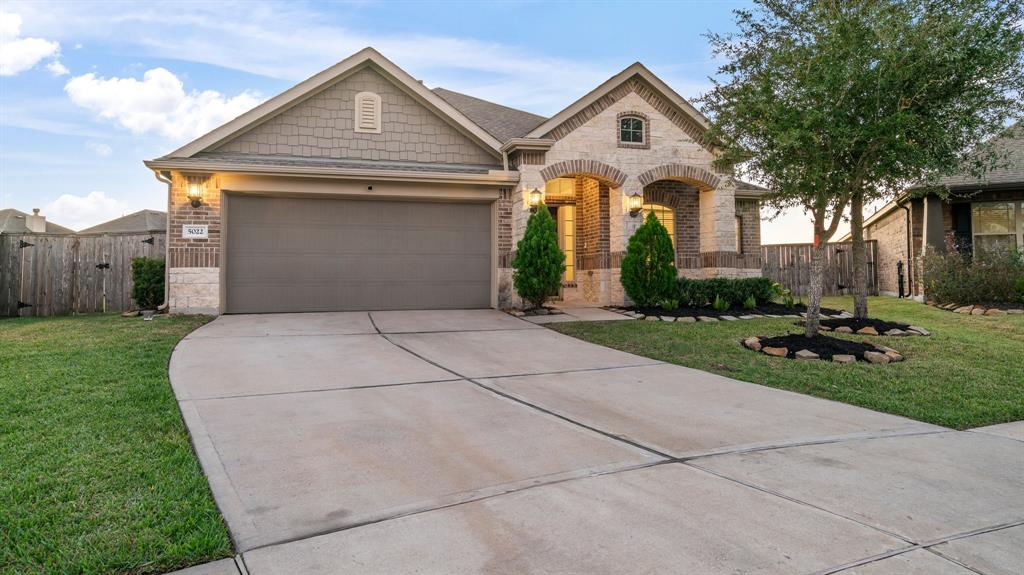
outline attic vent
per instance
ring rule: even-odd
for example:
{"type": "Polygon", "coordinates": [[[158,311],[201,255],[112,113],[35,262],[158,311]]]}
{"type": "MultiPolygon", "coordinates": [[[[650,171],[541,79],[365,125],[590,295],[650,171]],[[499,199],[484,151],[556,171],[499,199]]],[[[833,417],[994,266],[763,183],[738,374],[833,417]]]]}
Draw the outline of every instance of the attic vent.
{"type": "Polygon", "coordinates": [[[381,99],[378,94],[370,92],[360,92],[355,97],[355,132],[364,133],[381,133],[381,99]]]}

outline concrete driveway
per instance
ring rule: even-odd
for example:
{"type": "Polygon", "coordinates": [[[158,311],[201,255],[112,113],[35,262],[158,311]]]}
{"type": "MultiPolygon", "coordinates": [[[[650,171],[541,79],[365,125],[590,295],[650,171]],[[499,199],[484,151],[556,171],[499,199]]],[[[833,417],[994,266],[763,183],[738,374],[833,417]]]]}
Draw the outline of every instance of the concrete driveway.
{"type": "Polygon", "coordinates": [[[203,466],[247,571],[253,575],[296,573],[396,574],[543,573],[616,574],[627,573],[1024,574],[1024,443],[1009,433],[961,432],[670,365],[579,341],[494,310],[291,314],[221,317],[182,340],[171,358],[170,378],[203,466]]]}

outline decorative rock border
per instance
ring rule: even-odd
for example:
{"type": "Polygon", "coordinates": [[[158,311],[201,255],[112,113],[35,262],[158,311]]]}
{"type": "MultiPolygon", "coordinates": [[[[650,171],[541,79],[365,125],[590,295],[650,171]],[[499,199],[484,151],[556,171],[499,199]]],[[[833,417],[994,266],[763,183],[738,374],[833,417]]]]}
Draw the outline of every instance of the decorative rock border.
{"type": "Polygon", "coordinates": [[[909,336],[930,336],[932,332],[922,327],[909,325],[906,330],[894,328],[886,331],[880,334],[874,327],[866,326],[855,331],[851,328],[847,326],[840,326],[834,329],[827,326],[821,325],[818,330],[825,332],[831,331],[835,333],[852,334],[879,336],[879,335],[900,337],[909,336]]]}
{"type": "MultiPolygon", "coordinates": [[[[864,361],[874,364],[884,365],[904,361],[904,356],[894,349],[865,339],[863,343],[873,346],[873,350],[864,351],[862,357],[864,361]]],[[[763,347],[761,342],[764,337],[752,336],[743,340],[742,345],[748,349],[776,357],[787,358],[789,353],[789,348],[783,347],[763,347]]],[[[816,361],[821,360],[820,356],[816,353],[807,349],[802,349],[795,352],[795,361],[816,361]]],[[[837,354],[832,356],[832,363],[845,364],[854,364],[857,360],[857,356],[846,354],[837,354]]]]}
{"type": "Polygon", "coordinates": [[[1004,309],[996,307],[989,307],[978,305],[944,304],[943,305],[929,304],[936,308],[961,314],[968,315],[1000,316],[1007,315],[1019,315],[1024,314],[1024,309],[1018,308],[1008,308],[1004,309]]]}

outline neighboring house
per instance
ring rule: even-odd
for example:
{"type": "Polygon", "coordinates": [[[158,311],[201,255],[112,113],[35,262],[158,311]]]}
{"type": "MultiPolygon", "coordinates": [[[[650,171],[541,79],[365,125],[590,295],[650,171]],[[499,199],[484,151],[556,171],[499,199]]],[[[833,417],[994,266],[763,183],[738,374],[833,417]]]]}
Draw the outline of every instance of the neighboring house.
{"type": "Polygon", "coordinates": [[[562,297],[597,304],[622,303],[619,269],[626,243],[648,209],[663,220],[674,240],[680,274],[701,277],[760,276],[759,187],[737,182],[711,168],[717,152],[704,138],[708,120],[640,63],[633,64],[551,118],[546,118],[443,89],[429,89],[369,47],[164,157],[145,162],[169,187],[169,305],[173,312],[228,313],[338,310],[508,307],[519,303],[511,282],[515,243],[522,237],[533,197],[542,195],[557,219],[560,243],[569,257],[562,297]]]}
{"type": "Polygon", "coordinates": [[[145,209],[81,230],[77,233],[82,234],[129,233],[165,233],[167,225],[167,212],[145,209]]]}
{"type": "MultiPolygon", "coordinates": [[[[950,243],[963,252],[970,253],[978,246],[991,247],[1024,248],[1024,127],[1016,123],[992,142],[1001,154],[1006,154],[1002,166],[988,172],[982,180],[966,174],[953,175],[939,180],[938,184],[949,188],[949,198],[943,199],[934,194],[925,194],[923,188],[912,188],[865,220],[865,239],[878,240],[878,278],[881,294],[900,296],[897,271],[898,263],[903,262],[905,279],[903,294],[923,298],[923,288],[919,277],[921,256],[929,249],[944,251],[950,243]],[[914,266],[907,266],[907,261],[914,262],[914,266]]],[[[839,241],[850,241],[849,233],[839,241]]]]}
{"type": "Polygon", "coordinates": [[[33,209],[33,214],[27,214],[15,209],[0,209],[0,233],[14,234],[31,233],[74,234],[74,230],[46,221],[46,216],[39,214],[39,209],[33,209]]]}

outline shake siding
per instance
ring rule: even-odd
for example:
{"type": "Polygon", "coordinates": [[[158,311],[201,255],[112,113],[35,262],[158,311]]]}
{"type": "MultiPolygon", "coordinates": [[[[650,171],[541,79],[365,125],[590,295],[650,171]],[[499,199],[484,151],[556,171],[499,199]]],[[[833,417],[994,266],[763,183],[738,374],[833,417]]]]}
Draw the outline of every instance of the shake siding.
{"type": "Polygon", "coordinates": [[[327,89],[217,148],[216,152],[325,158],[492,165],[498,162],[496,158],[375,71],[364,68],[327,89]],[[354,132],[355,95],[364,91],[379,94],[382,102],[381,134],[354,132]]]}

